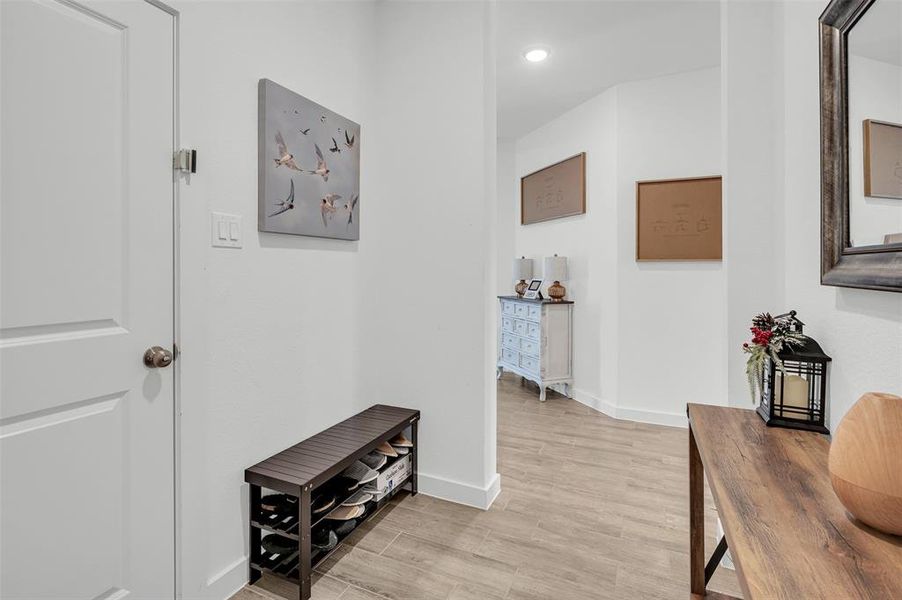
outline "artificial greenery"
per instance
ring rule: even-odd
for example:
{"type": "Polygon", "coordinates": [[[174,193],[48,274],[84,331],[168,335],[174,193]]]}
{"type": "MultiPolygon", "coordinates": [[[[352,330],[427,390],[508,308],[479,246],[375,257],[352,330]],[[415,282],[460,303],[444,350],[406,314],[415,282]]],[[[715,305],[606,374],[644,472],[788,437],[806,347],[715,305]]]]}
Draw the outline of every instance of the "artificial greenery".
{"type": "Polygon", "coordinates": [[[743,351],[750,355],[747,362],[746,372],[748,379],[753,404],[759,398],[768,357],[773,361],[778,369],[785,374],[783,363],[778,354],[787,346],[801,346],[804,342],[806,336],[792,329],[792,316],[773,317],[768,313],[760,313],[753,318],[750,330],[753,336],[751,341],[743,344],[743,351]]]}

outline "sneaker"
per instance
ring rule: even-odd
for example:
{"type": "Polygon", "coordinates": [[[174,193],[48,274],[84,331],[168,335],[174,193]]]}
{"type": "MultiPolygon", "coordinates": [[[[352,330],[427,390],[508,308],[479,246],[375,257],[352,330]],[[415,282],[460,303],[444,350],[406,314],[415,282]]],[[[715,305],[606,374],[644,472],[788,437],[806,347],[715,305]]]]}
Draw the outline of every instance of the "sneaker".
{"type": "Polygon", "coordinates": [[[398,447],[413,448],[413,443],[402,433],[393,439],[389,441],[392,446],[398,447]]]}
{"type": "Polygon", "coordinates": [[[262,538],[261,545],[269,554],[284,554],[297,551],[298,547],[297,543],[289,538],[276,534],[271,534],[262,538]]]}
{"type": "Polygon", "coordinates": [[[343,476],[355,480],[359,486],[374,480],[378,477],[378,471],[375,470],[369,467],[361,461],[356,461],[342,473],[343,476]]]}
{"type": "Polygon", "coordinates": [[[377,452],[389,457],[396,457],[399,455],[392,446],[387,442],[383,442],[376,448],[376,452],[377,452]]]}
{"type": "Polygon", "coordinates": [[[387,461],[387,456],[378,452],[373,452],[359,459],[369,468],[377,470],[382,468],[387,461]]]}
{"type": "Polygon", "coordinates": [[[399,446],[393,446],[394,450],[400,455],[402,456],[407,454],[411,451],[409,447],[399,446]]]}
{"type": "Polygon", "coordinates": [[[327,515],[327,519],[331,520],[344,521],[357,518],[363,515],[365,511],[364,507],[360,505],[355,506],[340,506],[327,515]]]}
{"type": "Polygon", "coordinates": [[[311,511],[313,515],[318,515],[328,510],[334,506],[336,501],[335,495],[327,492],[314,497],[311,504],[311,511]]]}
{"type": "Polygon", "coordinates": [[[354,506],[363,504],[370,501],[373,497],[371,493],[361,490],[352,496],[342,503],[342,506],[354,506]]]}
{"type": "Polygon", "coordinates": [[[347,491],[352,491],[361,485],[356,479],[350,478],[340,474],[331,480],[328,485],[343,497],[347,491]]]}
{"type": "Polygon", "coordinates": [[[312,548],[322,551],[329,551],[336,547],[338,543],[338,536],[334,530],[323,527],[314,531],[311,536],[311,544],[312,548]]]}
{"type": "Polygon", "coordinates": [[[335,532],[337,536],[342,538],[351,533],[358,525],[357,521],[353,519],[349,519],[338,524],[339,525],[335,528],[335,532]]]}
{"type": "Polygon", "coordinates": [[[278,513],[292,511],[296,512],[297,501],[297,497],[286,494],[271,494],[262,497],[260,503],[260,507],[263,512],[270,513],[278,513]]]}

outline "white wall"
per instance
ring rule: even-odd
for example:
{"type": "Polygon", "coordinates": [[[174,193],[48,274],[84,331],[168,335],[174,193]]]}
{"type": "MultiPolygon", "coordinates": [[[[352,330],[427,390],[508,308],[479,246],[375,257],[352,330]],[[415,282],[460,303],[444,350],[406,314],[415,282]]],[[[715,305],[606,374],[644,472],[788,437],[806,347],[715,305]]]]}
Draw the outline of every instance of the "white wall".
{"type": "MultiPolygon", "coordinates": [[[[571,281],[566,282],[576,305],[575,370],[577,398],[622,417],[676,423],[686,400],[750,406],[741,343],[748,338],[748,324],[756,312],[798,310],[807,330],[833,358],[830,377],[828,426],[832,429],[861,394],[872,389],[902,394],[902,294],[827,287],[819,284],[820,226],[819,104],[817,19],[824,3],[805,1],[779,3],[730,1],[722,3],[722,87],[713,76],[706,83],[670,88],[666,79],[620,85],[517,141],[517,176],[584,149],[588,151],[588,215],[521,228],[515,221],[515,255],[541,256],[555,252],[571,256],[571,281]],[[725,255],[723,264],[634,264],[634,180],[719,172],[721,145],[723,150],[725,255]],[[618,238],[616,263],[603,263],[599,244],[609,230],[618,238]],[[616,125],[616,149],[600,150],[599,139],[612,134],[601,125],[602,115],[616,125]],[[602,187],[606,170],[617,177],[616,194],[602,187]],[[615,286],[616,300],[605,294],[615,286]],[[603,345],[614,340],[606,357],[603,345]]],[[[704,72],[685,75],[705,78],[704,72]]]]}
{"type": "Polygon", "coordinates": [[[587,214],[523,227],[519,223],[519,195],[508,198],[518,207],[509,223],[515,228],[515,254],[535,257],[541,270],[541,258],[555,253],[568,256],[568,295],[574,302],[574,384],[576,398],[621,417],[673,424],[684,423],[685,402],[723,403],[725,390],[724,277],[720,262],[636,263],[635,258],[635,182],[640,180],[711,175],[720,173],[720,70],[707,69],[660,78],[621,84],[584,103],[517,141],[517,177],[582,151],[587,153],[587,214]]]}
{"type": "Polygon", "coordinates": [[[487,35],[482,6],[354,2],[178,2],[181,13],[181,144],[199,149],[199,171],[181,191],[182,294],[181,481],[182,592],[185,598],[225,598],[247,580],[247,492],[242,473],[246,467],[376,402],[422,408],[420,490],[474,502],[485,502],[494,476],[494,423],[488,422],[486,405],[494,412],[494,397],[486,398],[485,299],[487,295],[484,216],[491,165],[482,154],[488,126],[494,146],[494,122],[486,121],[486,106],[494,105],[483,79],[483,45],[473,41],[487,35]],[[257,233],[257,80],[267,77],[362,124],[361,239],[360,243],[257,233]],[[210,210],[244,216],[244,249],[238,250],[210,248],[210,210]],[[453,294],[446,289],[454,281],[462,286],[453,294]]]}
{"type": "Polygon", "coordinates": [[[618,192],[619,302],[618,325],[619,372],[618,415],[671,424],[685,424],[685,403],[725,404],[726,381],[726,343],[723,335],[725,279],[722,261],[685,262],[635,262],[635,182],[642,180],[717,175],[721,172],[720,98],[720,70],[714,68],[618,86],[618,192]]]}
{"type": "Polygon", "coordinates": [[[781,50],[783,39],[782,30],[774,17],[780,7],[779,3],[723,0],[721,4],[721,35],[722,105],[736,109],[722,111],[725,274],[727,290],[726,305],[726,364],[728,379],[727,398],[730,405],[747,408],[753,405],[745,369],[747,355],[740,351],[741,345],[749,339],[751,317],[766,310],[778,314],[783,313],[784,247],[784,229],[782,209],[783,163],[782,125],[783,110],[781,50]]]}
{"type": "MultiPolygon", "coordinates": [[[[831,429],[835,429],[843,415],[862,393],[869,391],[884,391],[902,395],[902,294],[821,286],[819,282],[820,222],[819,105],[817,19],[824,6],[821,2],[787,2],[778,16],[785,31],[784,81],[785,133],[785,194],[783,198],[784,219],[787,226],[785,264],[786,273],[784,306],[798,310],[800,318],[806,323],[806,333],[817,339],[833,360],[830,368],[829,411],[831,429]]],[[[738,103],[727,110],[741,112],[746,108],[738,103]]]]}
{"type": "MultiPolygon", "coordinates": [[[[616,147],[617,143],[616,92],[611,90],[588,101],[516,141],[516,164],[513,189],[507,199],[512,208],[505,226],[513,230],[514,244],[513,256],[526,256],[534,259],[534,277],[541,277],[544,257],[556,254],[568,257],[567,298],[574,301],[574,340],[573,367],[575,387],[580,394],[612,402],[616,395],[616,321],[612,318],[602,322],[603,318],[616,316],[617,293],[615,284],[617,265],[616,147]],[[580,152],[586,152],[587,214],[524,226],[520,225],[520,195],[518,182],[520,177],[580,152]]],[[[509,271],[506,279],[513,281],[509,271]]]]}
{"type": "MultiPolygon", "coordinates": [[[[495,295],[509,295],[514,293],[514,283],[512,283],[512,259],[514,255],[514,229],[508,224],[519,218],[519,205],[509,199],[518,197],[519,193],[518,178],[516,174],[516,147],[514,141],[497,139],[496,193],[497,203],[497,220],[499,224],[497,228],[495,250],[497,269],[495,283],[495,295]]],[[[500,305],[495,303],[496,309],[500,309],[500,305]]],[[[537,268],[541,269],[541,265],[533,265],[537,268]]]]}
{"type": "Polygon", "coordinates": [[[486,6],[479,2],[435,3],[388,2],[380,5],[377,15],[375,52],[378,57],[369,140],[367,190],[377,208],[364,213],[367,235],[360,241],[361,265],[359,276],[363,296],[358,306],[360,394],[368,400],[381,399],[421,409],[419,489],[427,493],[485,507],[497,492],[498,481],[493,460],[483,460],[494,447],[494,388],[488,385],[492,361],[485,331],[494,327],[487,306],[493,257],[488,256],[487,235],[494,228],[491,208],[494,192],[495,128],[493,94],[494,75],[485,69],[488,36],[486,6]]]}
{"type": "MultiPolygon", "coordinates": [[[[375,10],[370,3],[186,2],[175,6],[181,13],[181,138],[183,145],[199,149],[199,171],[181,191],[182,290],[182,541],[184,598],[222,598],[246,580],[247,490],[243,482],[243,469],[355,412],[359,406],[356,347],[360,340],[358,315],[360,249],[357,243],[257,233],[257,80],[267,77],[362,124],[363,152],[366,157],[369,114],[366,99],[371,92],[369,60],[375,10]],[[244,248],[239,250],[210,248],[210,214],[213,210],[243,215],[244,248]],[[329,62],[314,59],[318,47],[330,47],[329,62]],[[299,24],[315,22],[319,25],[298,35],[299,24]],[[341,31],[342,44],[334,44],[336,31],[341,31]]],[[[364,221],[369,217],[365,189],[360,202],[364,221]]]]}
{"type": "Polygon", "coordinates": [[[806,325],[805,332],[818,340],[832,358],[828,396],[829,428],[834,429],[850,406],[866,391],[876,390],[902,394],[902,294],[820,286],[820,165],[817,19],[823,9],[823,1],[803,1],[778,3],[728,1],[724,4],[734,17],[723,21],[722,35],[729,50],[722,61],[727,90],[724,96],[724,119],[727,124],[726,160],[729,195],[724,198],[728,205],[727,234],[733,254],[744,252],[745,261],[727,261],[731,289],[729,326],[731,361],[731,402],[746,385],[741,361],[735,361],[736,342],[749,337],[745,328],[755,312],[767,310],[774,313],[795,308],[806,325]],[[755,205],[767,202],[773,193],[775,214],[762,219],[755,205]],[[756,268],[751,257],[758,252],[772,268],[756,268]],[[760,157],[769,151],[777,164],[760,157]]]}

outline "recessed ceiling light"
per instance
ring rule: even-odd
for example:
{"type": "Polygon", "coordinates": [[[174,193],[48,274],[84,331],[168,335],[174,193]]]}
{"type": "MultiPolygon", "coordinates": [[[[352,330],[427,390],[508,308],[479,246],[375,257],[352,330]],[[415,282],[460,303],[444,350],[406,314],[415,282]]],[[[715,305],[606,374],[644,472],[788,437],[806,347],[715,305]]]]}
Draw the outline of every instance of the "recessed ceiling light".
{"type": "Polygon", "coordinates": [[[548,49],[543,47],[533,47],[526,50],[523,55],[526,60],[534,63],[543,61],[547,59],[550,53],[548,49]]]}

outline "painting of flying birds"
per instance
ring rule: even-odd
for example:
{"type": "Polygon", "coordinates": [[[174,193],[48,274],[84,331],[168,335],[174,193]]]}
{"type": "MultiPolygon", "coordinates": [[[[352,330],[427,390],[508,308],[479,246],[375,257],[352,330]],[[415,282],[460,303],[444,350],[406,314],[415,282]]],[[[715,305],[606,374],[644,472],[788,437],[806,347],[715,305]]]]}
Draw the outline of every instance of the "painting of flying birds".
{"type": "Polygon", "coordinates": [[[264,232],[352,240],[360,240],[360,125],[286,88],[266,79],[260,79],[258,87],[258,230],[264,232]]]}

